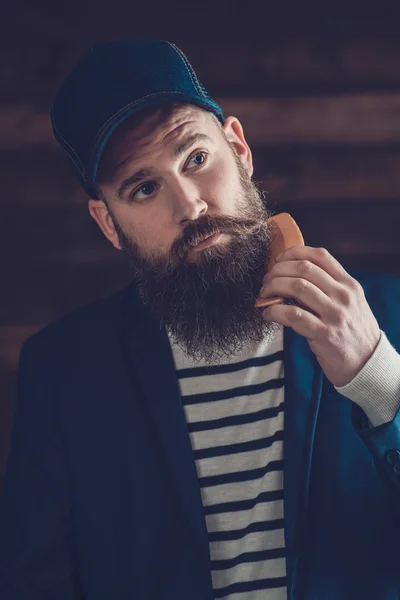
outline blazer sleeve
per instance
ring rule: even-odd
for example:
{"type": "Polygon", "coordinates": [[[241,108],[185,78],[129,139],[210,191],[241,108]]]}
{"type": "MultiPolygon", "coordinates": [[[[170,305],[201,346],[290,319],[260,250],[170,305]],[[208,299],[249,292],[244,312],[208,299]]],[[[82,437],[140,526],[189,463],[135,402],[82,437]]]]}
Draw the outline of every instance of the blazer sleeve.
{"type": "MultiPolygon", "coordinates": [[[[367,403],[369,407],[381,405],[383,400],[380,389],[383,377],[391,380],[384,382],[384,387],[390,384],[390,409],[384,419],[368,409],[365,402],[363,408],[354,404],[352,412],[353,425],[371,454],[377,469],[388,488],[396,510],[400,511],[400,411],[396,411],[395,407],[400,405],[400,401],[398,385],[398,374],[390,373],[391,369],[399,371],[398,359],[392,353],[384,363],[389,372],[380,371],[375,373],[376,384],[370,386],[370,396],[367,403]],[[367,417],[368,412],[373,417],[374,425],[367,417]]],[[[366,297],[377,320],[381,329],[387,337],[394,350],[400,351],[400,322],[398,309],[400,302],[400,278],[385,274],[353,273],[354,277],[363,285],[366,297]]]]}
{"type": "Polygon", "coordinates": [[[400,411],[398,411],[394,419],[389,422],[376,427],[372,427],[365,414],[360,407],[356,406],[353,409],[353,424],[369,450],[374,460],[376,466],[384,481],[387,485],[390,491],[397,510],[400,510],[400,411]]]}
{"type": "Polygon", "coordinates": [[[58,418],[59,399],[52,383],[54,372],[50,360],[46,360],[35,339],[27,341],[22,350],[18,374],[17,401],[10,451],[0,503],[0,600],[37,600],[45,598],[49,600],[74,600],[78,598],[77,570],[74,561],[71,521],[71,507],[67,465],[58,418]]]}

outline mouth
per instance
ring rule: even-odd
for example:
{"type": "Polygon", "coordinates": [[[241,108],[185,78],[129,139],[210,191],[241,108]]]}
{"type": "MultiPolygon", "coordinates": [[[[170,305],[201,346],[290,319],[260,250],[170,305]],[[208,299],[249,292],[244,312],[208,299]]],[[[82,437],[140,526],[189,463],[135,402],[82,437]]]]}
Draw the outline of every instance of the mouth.
{"type": "Polygon", "coordinates": [[[197,244],[190,249],[194,251],[199,251],[209,247],[213,245],[218,242],[222,235],[223,234],[218,232],[214,234],[205,238],[197,244]]]}

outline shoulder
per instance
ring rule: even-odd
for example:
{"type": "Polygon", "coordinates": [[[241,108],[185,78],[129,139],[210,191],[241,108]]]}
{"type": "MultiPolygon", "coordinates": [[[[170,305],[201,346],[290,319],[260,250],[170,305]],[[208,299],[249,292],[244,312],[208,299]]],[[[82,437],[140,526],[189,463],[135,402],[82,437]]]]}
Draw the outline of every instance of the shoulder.
{"type": "Polygon", "coordinates": [[[375,272],[364,270],[355,270],[351,269],[347,271],[353,278],[359,281],[367,294],[379,293],[379,290],[383,290],[390,289],[398,293],[400,289],[400,277],[390,274],[375,272]]]}
{"type": "Polygon", "coordinates": [[[118,329],[123,300],[129,289],[127,288],[105,298],[96,301],[88,305],[76,309],[67,314],[60,317],[27,339],[23,346],[21,355],[27,354],[31,355],[47,353],[50,357],[56,354],[65,354],[72,346],[75,350],[78,346],[90,344],[94,345],[109,336],[118,329]]]}
{"type": "Polygon", "coordinates": [[[400,301],[400,277],[390,274],[370,272],[363,270],[348,270],[348,273],[362,285],[365,294],[370,303],[388,305],[400,301]]]}

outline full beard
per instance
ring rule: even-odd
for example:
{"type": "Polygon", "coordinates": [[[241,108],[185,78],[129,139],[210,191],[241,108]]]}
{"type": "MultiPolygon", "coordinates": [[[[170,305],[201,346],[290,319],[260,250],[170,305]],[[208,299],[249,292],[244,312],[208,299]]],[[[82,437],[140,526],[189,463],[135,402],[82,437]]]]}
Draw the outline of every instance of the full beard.
{"type": "Polygon", "coordinates": [[[143,301],[161,319],[173,342],[177,344],[196,362],[215,363],[239,353],[246,347],[251,352],[262,340],[269,339],[280,328],[276,323],[264,321],[261,309],[255,307],[255,301],[260,291],[269,256],[271,236],[271,228],[267,220],[271,215],[265,206],[261,194],[245,172],[240,162],[238,166],[242,185],[242,193],[237,202],[237,212],[242,217],[207,215],[189,223],[179,238],[174,242],[168,255],[145,257],[133,239],[124,233],[113,217],[123,253],[129,258],[138,290],[143,301]],[[187,261],[188,253],[198,241],[217,232],[229,235],[225,243],[217,244],[196,253],[198,262],[187,261]]]}

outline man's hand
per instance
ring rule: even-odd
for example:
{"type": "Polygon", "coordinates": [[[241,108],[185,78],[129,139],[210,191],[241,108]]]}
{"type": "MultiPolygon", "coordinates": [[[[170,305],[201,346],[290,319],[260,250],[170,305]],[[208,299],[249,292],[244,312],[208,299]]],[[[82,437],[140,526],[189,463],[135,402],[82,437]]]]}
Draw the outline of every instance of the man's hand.
{"type": "Polygon", "coordinates": [[[272,269],[265,276],[260,296],[266,298],[273,296],[281,296],[292,299],[301,306],[281,305],[274,305],[263,311],[264,318],[292,328],[296,332],[306,337],[308,342],[328,380],[337,387],[342,387],[352,381],[372,355],[380,339],[380,328],[366,300],[362,286],[348,274],[336,259],[332,257],[326,249],[303,246],[294,246],[280,255],[272,269]]]}

